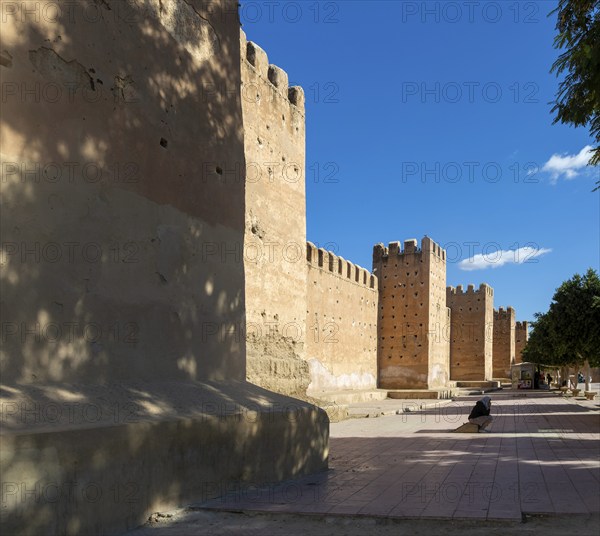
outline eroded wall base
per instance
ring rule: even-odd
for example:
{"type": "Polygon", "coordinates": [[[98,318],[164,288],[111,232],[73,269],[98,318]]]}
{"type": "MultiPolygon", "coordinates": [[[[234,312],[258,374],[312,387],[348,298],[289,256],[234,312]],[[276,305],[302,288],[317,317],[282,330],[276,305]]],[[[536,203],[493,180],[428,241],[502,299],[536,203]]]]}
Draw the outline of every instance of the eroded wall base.
{"type": "Polygon", "coordinates": [[[260,354],[261,345],[254,346],[248,343],[247,368],[247,378],[249,382],[259,385],[269,390],[290,396],[305,397],[310,382],[309,363],[298,356],[284,350],[277,354],[278,345],[271,346],[268,351],[276,355],[260,354]]]}

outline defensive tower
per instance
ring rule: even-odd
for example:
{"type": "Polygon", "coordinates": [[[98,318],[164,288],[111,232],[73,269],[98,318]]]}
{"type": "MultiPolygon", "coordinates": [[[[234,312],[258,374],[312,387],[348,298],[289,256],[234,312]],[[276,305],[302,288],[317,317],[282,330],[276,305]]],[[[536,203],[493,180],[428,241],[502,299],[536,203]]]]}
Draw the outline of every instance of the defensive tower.
{"type": "Polygon", "coordinates": [[[445,332],[450,320],[450,311],[446,306],[446,251],[428,237],[423,237],[420,249],[415,239],[405,241],[403,250],[398,242],[391,242],[387,248],[378,243],[373,249],[373,271],[378,279],[379,298],[378,341],[377,348],[379,387],[393,389],[423,389],[445,387],[449,379],[449,342],[445,332]]]}
{"type": "Polygon", "coordinates": [[[498,379],[503,378],[510,378],[510,366],[515,363],[515,311],[511,306],[506,309],[501,307],[494,311],[493,332],[493,377],[498,379]]]}
{"type": "Polygon", "coordinates": [[[481,284],[477,290],[470,284],[465,292],[461,284],[456,287],[447,287],[447,305],[451,310],[450,341],[450,380],[476,381],[492,379],[493,325],[493,289],[486,284],[481,284]]]}
{"type": "Polygon", "coordinates": [[[520,363],[523,361],[522,357],[522,353],[528,340],[529,330],[528,332],[529,324],[527,321],[518,321],[515,325],[515,363],[520,363]]]}

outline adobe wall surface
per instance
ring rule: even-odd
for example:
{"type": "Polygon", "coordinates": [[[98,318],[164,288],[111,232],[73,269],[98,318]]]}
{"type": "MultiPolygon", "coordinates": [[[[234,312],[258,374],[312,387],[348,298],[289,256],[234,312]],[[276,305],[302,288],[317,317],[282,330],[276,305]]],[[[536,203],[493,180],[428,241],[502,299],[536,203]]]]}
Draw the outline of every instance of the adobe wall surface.
{"type": "Polygon", "coordinates": [[[326,413],[317,407],[270,392],[246,382],[134,382],[120,385],[76,387],[65,385],[59,390],[53,384],[21,387],[2,398],[3,424],[0,437],[2,489],[2,533],[13,535],[62,534],[72,536],[95,534],[121,534],[144,523],[152,513],[217,497],[233,489],[249,493],[262,483],[272,483],[327,469],[329,427],[326,413]],[[135,388],[151,394],[151,399],[132,400],[130,391],[135,388]],[[52,409],[48,404],[48,396],[52,398],[52,409]],[[24,425],[23,412],[29,422],[24,425]]]}
{"type": "MultiPolygon", "coordinates": [[[[322,410],[246,383],[244,238],[246,197],[243,175],[230,173],[246,167],[241,86],[240,34],[237,1],[113,0],[70,2],[67,10],[52,0],[36,2],[2,2],[0,64],[4,102],[0,119],[1,195],[0,313],[2,320],[0,367],[3,385],[1,486],[12,502],[3,502],[2,525],[12,534],[117,534],[143,520],[155,507],[174,507],[197,497],[207,485],[228,486],[287,478],[327,468],[328,419],[322,410]],[[77,407],[91,408],[77,426],[54,417],[77,407]],[[142,420],[130,420],[132,407],[145,410],[142,420]],[[83,485],[92,498],[71,487],[75,481],[83,485]],[[49,421],[46,428],[37,426],[40,416],[49,421]],[[107,404],[110,416],[98,421],[107,404]],[[6,426],[9,409],[15,426],[6,426]]],[[[303,234],[300,261],[303,271],[294,275],[304,296],[307,289],[303,234]]],[[[305,300],[297,312],[302,323],[306,314],[305,300]]]]}
{"type": "Polygon", "coordinates": [[[310,241],[307,245],[308,274],[307,285],[307,319],[306,355],[310,368],[311,380],[308,393],[318,397],[319,391],[333,391],[343,389],[373,389],[377,387],[377,279],[365,269],[355,265],[323,249],[317,249],[310,241]]]}
{"type": "Polygon", "coordinates": [[[421,242],[421,248],[417,248],[416,240],[406,240],[402,251],[399,242],[390,243],[388,249],[381,244],[374,246],[373,259],[373,271],[379,282],[378,354],[379,386],[383,388],[406,389],[436,388],[446,386],[449,379],[449,340],[445,333],[450,321],[450,312],[446,305],[446,268],[445,251],[428,237],[424,237],[421,242]]]}
{"type": "Polygon", "coordinates": [[[0,128],[2,212],[1,307],[3,345],[0,356],[3,382],[95,382],[132,379],[243,379],[245,375],[245,343],[238,330],[244,317],[244,272],[239,257],[221,255],[225,247],[241,252],[244,228],[244,184],[216,172],[245,161],[240,91],[224,95],[202,91],[209,85],[217,87],[240,80],[239,23],[235,1],[213,2],[210,14],[200,1],[150,0],[141,6],[135,2],[77,2],[62,10],[52,1],[29,3],[34,12],[26,12],[26,2],[2,3],[2,69],[3,99],[0,128]]]}
{"type": "Polygon", "coordinates": [[[461,285],[447,288],[447,304],[451,311],[450,342],[450,379],[467,381],[492,380],[493,322],[493,289],[485,284],[481,284],[477,290],[470,284],[465,292],[461,285]]]}
{"type": "Polygon", "coordinates": [[[439,245],[426,236],[421,242],[422,251],[427,254],[424,259],[429,281],[429,341],[430,347],[428,383],[428,388],[437,388],[447,386],[449,380],[450,342],[447,332],[447,327],[451,321],[451,312],[446,303],[446,251],[439,245]]]}
{"type": "Polygon", "coordinates": [[[249,381],[277,392],[293,395],[304,394],[310,381],[305,345],[306,329],[306,262],[305,141],[304,95],[301,87],[288,87],[288,76],[284,71],[268,62],[267,54],[256,44],[247,41],[242,31],[241,36],[242,62],[242,106],[245,136],[246,178],[245,255],[247,358],[247,377],[249,381]]]}
{"type": "Polygon", "coordinates": [[[528,340],[529,333],[527,320],[520,322],[516,322],[515,327],[515,363],[523,363],[522,354],[523,350],[528,340]]]}
{"type": "Polygon", "coordinates": [[[511,306],[506,309],[500,307],[497,311],[494,310],[493,339],[493,378],[510,378],[510,367],[515,361],[515,311],[511,306]]]}

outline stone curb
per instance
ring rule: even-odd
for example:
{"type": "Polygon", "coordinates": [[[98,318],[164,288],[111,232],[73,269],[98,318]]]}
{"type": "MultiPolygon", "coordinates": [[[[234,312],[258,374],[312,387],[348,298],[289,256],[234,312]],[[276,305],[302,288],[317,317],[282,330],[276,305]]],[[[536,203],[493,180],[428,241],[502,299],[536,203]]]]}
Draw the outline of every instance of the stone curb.
{"type": "MultiPolygon", "coordinates": [[[[352,413],[352,407],[348,408],[348,419],[375,418],[384,416],[397,415],[430,409],[451,403],[454,399],[433,399],[425,402],[421,402],[416,409],[410,408],[405,408],[403,411],[401,408],[379,409],[368,410],[362,411],[358,410],[354,413],[352,413]]],[[[401,402],[414,402],[415,399],[408,399],[401,402]]]]}

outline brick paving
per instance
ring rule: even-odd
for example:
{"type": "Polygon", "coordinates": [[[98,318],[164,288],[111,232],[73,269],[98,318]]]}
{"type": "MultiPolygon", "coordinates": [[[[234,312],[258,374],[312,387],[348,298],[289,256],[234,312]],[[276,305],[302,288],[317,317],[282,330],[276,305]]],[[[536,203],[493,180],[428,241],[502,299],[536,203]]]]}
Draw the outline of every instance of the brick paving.
{"type": "Polygon", "coordinates": [[[271,486],[243,486],[222,497],[194,505],[207,509],[240,511],[334,514],[404,518],[480,519],[517,520],[524,514],[600,514],[600,408],[598,402],[577,402],[549,394],[503,392],[491,393],[493,422],[489,433],[469,434],[451,433],[454,429],[467,420],[467,416],[478,397],[467,397],[424,410],[366,419],[352,419],[331,425],[330,471],[271,486]]]}

